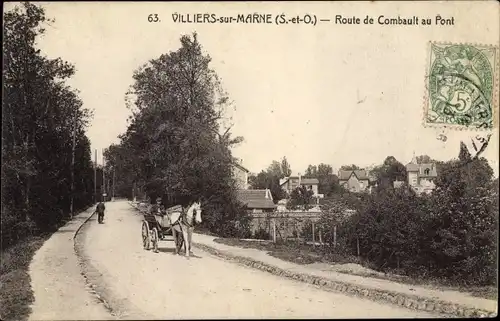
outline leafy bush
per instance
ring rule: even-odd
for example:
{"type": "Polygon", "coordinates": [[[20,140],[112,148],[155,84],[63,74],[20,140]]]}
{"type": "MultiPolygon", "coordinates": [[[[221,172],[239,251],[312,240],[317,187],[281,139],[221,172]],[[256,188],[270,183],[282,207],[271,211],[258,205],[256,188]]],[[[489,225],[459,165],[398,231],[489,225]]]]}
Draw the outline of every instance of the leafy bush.
{"type": "Polygon", "coordinates": [[[271,235],[265,229],[261,228],[260,228],[254,232],[253,238],[256,239],[267,240],[271,239],[271,235]]]}
{"type": "MultiPolygon", "coordinates": [[[[449,280],[455,283],[484,285],[494,283],[496,279],[496,234],[498,223],[498,189],[491,181],[491,169],[485,159],[468,162],[456,161],[441,164],[435,190],[430,196],[424,195],[417,196],[410,188],[383,189],[371,195],[364,206],[359,208],[357,213],[346,221],[336,220],[331,217],[322,221],[326,227],[338,224],[338,239],[345,240],[352,252],[356,253],[356,238],[358,238],[361,256],[370,262],[379,270],[397,270],[401,273],[413,276],[430,276],[449,280]]],[[[325,241],[332,237],[325,231],[325,241]]]]}
{"type": "Polygon", "coordinates": [[[203,205],[203,220],[202,225],[207,228],[211,232],[223,237],[233,237],[244,238],[251,237],[250,226],[251,217],[247,212],[245,207],[240,204],[236,199],[232,191],[228,191],[228,192],[215,198],[203,205]]]}
{"type": "MultiPolygon", "coordinates": [[[[345,255],[356,255],[359,246],[361,259],[373,268],[384,271],[391,271],[416,277],[429,277],[441,279],[464,285],[488,285],[495,284],[497,275],[498,179],[492,181],[492,171],[485,159],[470,159],[462,149],[460,159],[438,164],[438,177],[436,181],[436,188],[431,195],[417,195],[407,186],[400,188],[381,188],[369,195],[360,195],[357,202],[352,194],[328,200],[323,206],[323,216],[318,224],[322,228],[324,242],[331,245],[333,241],[333,228],[337,225],[337,247],[325,246],[325,253],[339,253],[343,251],[345,255]],[[356,214],[346,215],[346,209],[356,209],[356,214]]],[[[303,233],[310,234],[310,224],[303,233]]]]}
{"type": "MultiPolygon", "coordinates": [[[[313,239],[312,226],[312,221],[308,220],[303,226],[300,232],[300,237],[305,239],[307,241],[312,241],[313,239]]],[[[315,233],[314,238],[315,236],[315,241],[318,242],[319,240],[319,236],[320,226],[317,224],[315,224],[315,233]]]]}

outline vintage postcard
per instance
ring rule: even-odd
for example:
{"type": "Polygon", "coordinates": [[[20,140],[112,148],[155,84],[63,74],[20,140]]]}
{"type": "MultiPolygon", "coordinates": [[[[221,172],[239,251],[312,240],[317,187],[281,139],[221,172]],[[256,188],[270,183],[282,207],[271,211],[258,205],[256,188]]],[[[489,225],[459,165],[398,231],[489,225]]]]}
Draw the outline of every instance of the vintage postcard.
{"type": "Polygon", "coordinates": [[[494,317],[498,311],[498,216],[500,53],[500,4],[496,1],[470,1],[138,2],[6,2],[3,15],[2,198],[0,317],[4,320],[142,320],[154,319],[383,318],[494,317]]]}

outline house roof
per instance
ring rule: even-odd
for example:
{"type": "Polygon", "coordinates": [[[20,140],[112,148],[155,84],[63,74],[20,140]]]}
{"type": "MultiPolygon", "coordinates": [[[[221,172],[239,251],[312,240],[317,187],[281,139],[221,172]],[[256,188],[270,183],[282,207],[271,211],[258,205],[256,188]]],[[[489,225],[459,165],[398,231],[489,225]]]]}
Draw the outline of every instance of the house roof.
{"type": "Polygon", "coordinates": [[[437,172],[435,164],[431,163],[415,164],[417,163],[410,162],[405,166],[407,171],[410,172],[418,172],[418,176],[421,177],[435,177],[437,176],[437,172]],[[428,168],[429,172],[427,175],[425,172],[426,168],[427,170],[428,168]]]}
{"type": "Polygon", "coordinates": [[[299,184],[304,185],[312,185],[319,184],[319,180],[315,178],[303,178],[302,180],[301,178],[301,183],[299,184]]]}
{"type": "Polygon", "coordinates": [[[405,166],[407,171],[413,172],[417,171],[418,173],[419,169],[419,165],[414,163],[409,163],[405,166]]]}
{"type": "Polygon", "coordinates": [[[233,163],[233,166],[238,168],[248,173],[250,172],[250,171],[241,165],[237,163],[233,163]]]}
{"type": "Polygon", "coordinates": [[[268,209],[277,208],[273,201],[270,191],[265,189],[259,190],[237,190],[237,196],[238,200],[245,205],[250,209],[268,209]]]}
{"type": "Polygon", "coordinates": [[[360,180],[369,180],[369,177],[366,170],[339,170],[339,176],[338,174],[339,180],[348,180],[353,174],[360,180]]]}
{"type": "MultiPolygon", "coordinates": [[[[301,178],[300,183],[302,185],[315,185],[319,184],[319,180],[315,178],[301,178]]],[[[281,186],[283,185],[291,179],[299,179],[299,176],[289,176],[291,177],[286,177],[279,180],[280,187],[281,186]]]]}

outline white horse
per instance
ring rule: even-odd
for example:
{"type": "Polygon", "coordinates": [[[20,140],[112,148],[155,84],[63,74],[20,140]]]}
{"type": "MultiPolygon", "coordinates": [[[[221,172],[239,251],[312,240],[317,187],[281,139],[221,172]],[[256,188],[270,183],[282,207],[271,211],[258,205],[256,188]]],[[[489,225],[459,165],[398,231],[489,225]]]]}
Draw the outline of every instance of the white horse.
{"type": "Polygon", "coordinates": [[[175,254],[178,254],[183,244],[185,251],[185,256],[189,258],[190,254],[192,241],[192,236],[194,228],[195,222],[198,224],[202,222],[201,215],[202,211],[200,202],[195,202],[186,208],[183,208],[181,212],[173,213],[171,222],[172,233],[175,245],[175,254]]]}

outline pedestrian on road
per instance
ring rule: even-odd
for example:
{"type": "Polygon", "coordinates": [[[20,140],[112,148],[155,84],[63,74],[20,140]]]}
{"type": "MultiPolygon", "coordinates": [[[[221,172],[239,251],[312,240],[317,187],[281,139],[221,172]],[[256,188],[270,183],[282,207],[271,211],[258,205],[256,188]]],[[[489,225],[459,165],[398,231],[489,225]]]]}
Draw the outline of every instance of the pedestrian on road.
{"type": "Polygon", "coordinates": [[[98,222],[101,223],[103,221],[105,209],[105,205],[103,201],[102,201],[98,203],[96,207],[96,211],[98,215],[98,222]]]}

